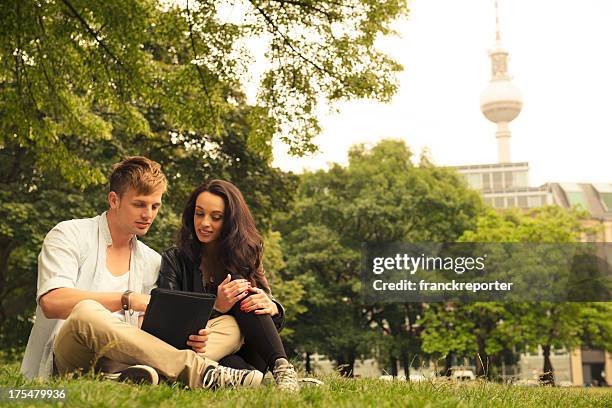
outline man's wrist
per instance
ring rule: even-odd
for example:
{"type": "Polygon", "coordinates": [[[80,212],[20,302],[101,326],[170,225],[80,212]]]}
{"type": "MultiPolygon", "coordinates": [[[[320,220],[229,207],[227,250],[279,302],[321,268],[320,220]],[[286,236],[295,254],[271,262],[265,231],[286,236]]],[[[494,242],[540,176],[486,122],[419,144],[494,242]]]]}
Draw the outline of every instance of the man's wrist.
{"type": "Polygon", "coordinates": [[[127,290],[122,294],[121,299],[122,310],[127,311],[131,309],[130,296],[133,292],[134,291],[128,290],[127,290]]]}

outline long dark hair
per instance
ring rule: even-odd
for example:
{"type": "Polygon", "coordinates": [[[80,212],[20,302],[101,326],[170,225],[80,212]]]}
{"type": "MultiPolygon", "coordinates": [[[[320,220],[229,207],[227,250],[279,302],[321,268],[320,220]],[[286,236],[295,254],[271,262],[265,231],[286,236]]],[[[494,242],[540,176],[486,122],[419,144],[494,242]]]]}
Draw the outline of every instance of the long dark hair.
{"type": "Polygon", "coordinates": [[[229,182],[221,180],[213,180],[199,186],[193,191],[188,200],[182,215],[182,225],[179,233],[177,245],[182,253],[190,258],[193,263],[199,266],[201,260],[202,244],[198,239],[195,231],[194,220],[195,207],[198,196],[204,192],[208,192],[222,198],[225,206],[223,220],[223,224],[217,244],[217,251],[220,263],[224,270],[231,274],[241,275],[262,289],[269,291],[269,286],[262,267],[263,245],[263,240],[257,229],[250,211],[241,193],[236,186],[229,182]]]}

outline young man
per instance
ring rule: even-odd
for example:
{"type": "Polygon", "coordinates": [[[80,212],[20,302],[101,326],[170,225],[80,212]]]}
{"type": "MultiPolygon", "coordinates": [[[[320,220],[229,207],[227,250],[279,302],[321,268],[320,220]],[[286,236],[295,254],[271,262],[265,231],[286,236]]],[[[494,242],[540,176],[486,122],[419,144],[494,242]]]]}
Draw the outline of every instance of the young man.
{"type": "Polygon", "coordinates": [[[47,234],[38,261],[38,278],[36,320],[29,339],[21,370],[26,377],[49,377],[52,373],[61,374],[94,369],[109,373],[118,373],[117,377],[157,384],[160,374],[171,381],[179,380],[192,388],[225,385],[255,386],[260,384],[263,376],[261,372],[253,370],[236,370],[218,365],[215,361],[238,350],[242,341],[237,324],[231,317],[211,320],[206,328],[191,336],[187,342],[192,350],[179,350],[139,329],[140,317],[144,314],[159,272],[161,256],[136,238],[147,233],[159,210],[167,182],[158,163],[143,157],[130,157],[114,165],[110,179],[109,210],[93,218],[65,221],[60,223],[47,234]]]}

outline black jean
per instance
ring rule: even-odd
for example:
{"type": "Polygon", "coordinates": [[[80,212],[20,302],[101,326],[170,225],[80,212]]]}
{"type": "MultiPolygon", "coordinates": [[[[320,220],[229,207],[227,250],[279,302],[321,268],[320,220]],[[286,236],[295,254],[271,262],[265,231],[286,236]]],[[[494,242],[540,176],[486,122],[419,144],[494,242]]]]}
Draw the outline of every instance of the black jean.
{"type": "MultiPolygon", "coordinates": [[[[268,368],[272,369],[277,358],[287,358],[281,339],[270,314],[256,314],[252,311],[247,313],[240,309],[241,302],[255,293],[249,292],[249,294],[235,304],[228,313],[233,316],[236,320],[244,338],[244,346],[236,353],[223,358],[218,362],[222,365],[234,368],[243,369],[256,369],[265,373],[268,368]]],[[[238,275],[232,275],[232,280],[239,279],[245,279],[238,275]]]]}

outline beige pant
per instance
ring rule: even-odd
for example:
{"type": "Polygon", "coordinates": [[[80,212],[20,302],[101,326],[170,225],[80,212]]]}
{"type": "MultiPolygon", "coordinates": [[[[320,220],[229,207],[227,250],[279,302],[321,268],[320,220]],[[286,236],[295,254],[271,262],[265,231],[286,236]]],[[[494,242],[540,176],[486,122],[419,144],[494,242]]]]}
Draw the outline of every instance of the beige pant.
{"type": "Polygon", "coordinates": [[[211,365],[216,366],[218,360],[239,350],[242,343],[239,327],[233,317],[224,315],[209,321],[206,328],[210,330],[205,353],[200,354],[190,350],[179,350],[144,331],[121,320],[97,302],[92,300],[83,300],[76,305],[56,336],[53,345],[55,366],[59,374],[64,374],[79,370],[88,371],[95,368],[108,372],[117,371],[130,365],[141,364],[151,366],[170,381],[180,381],[192,388],[201,387],[203,374],[206,368],[211,365]]]}

